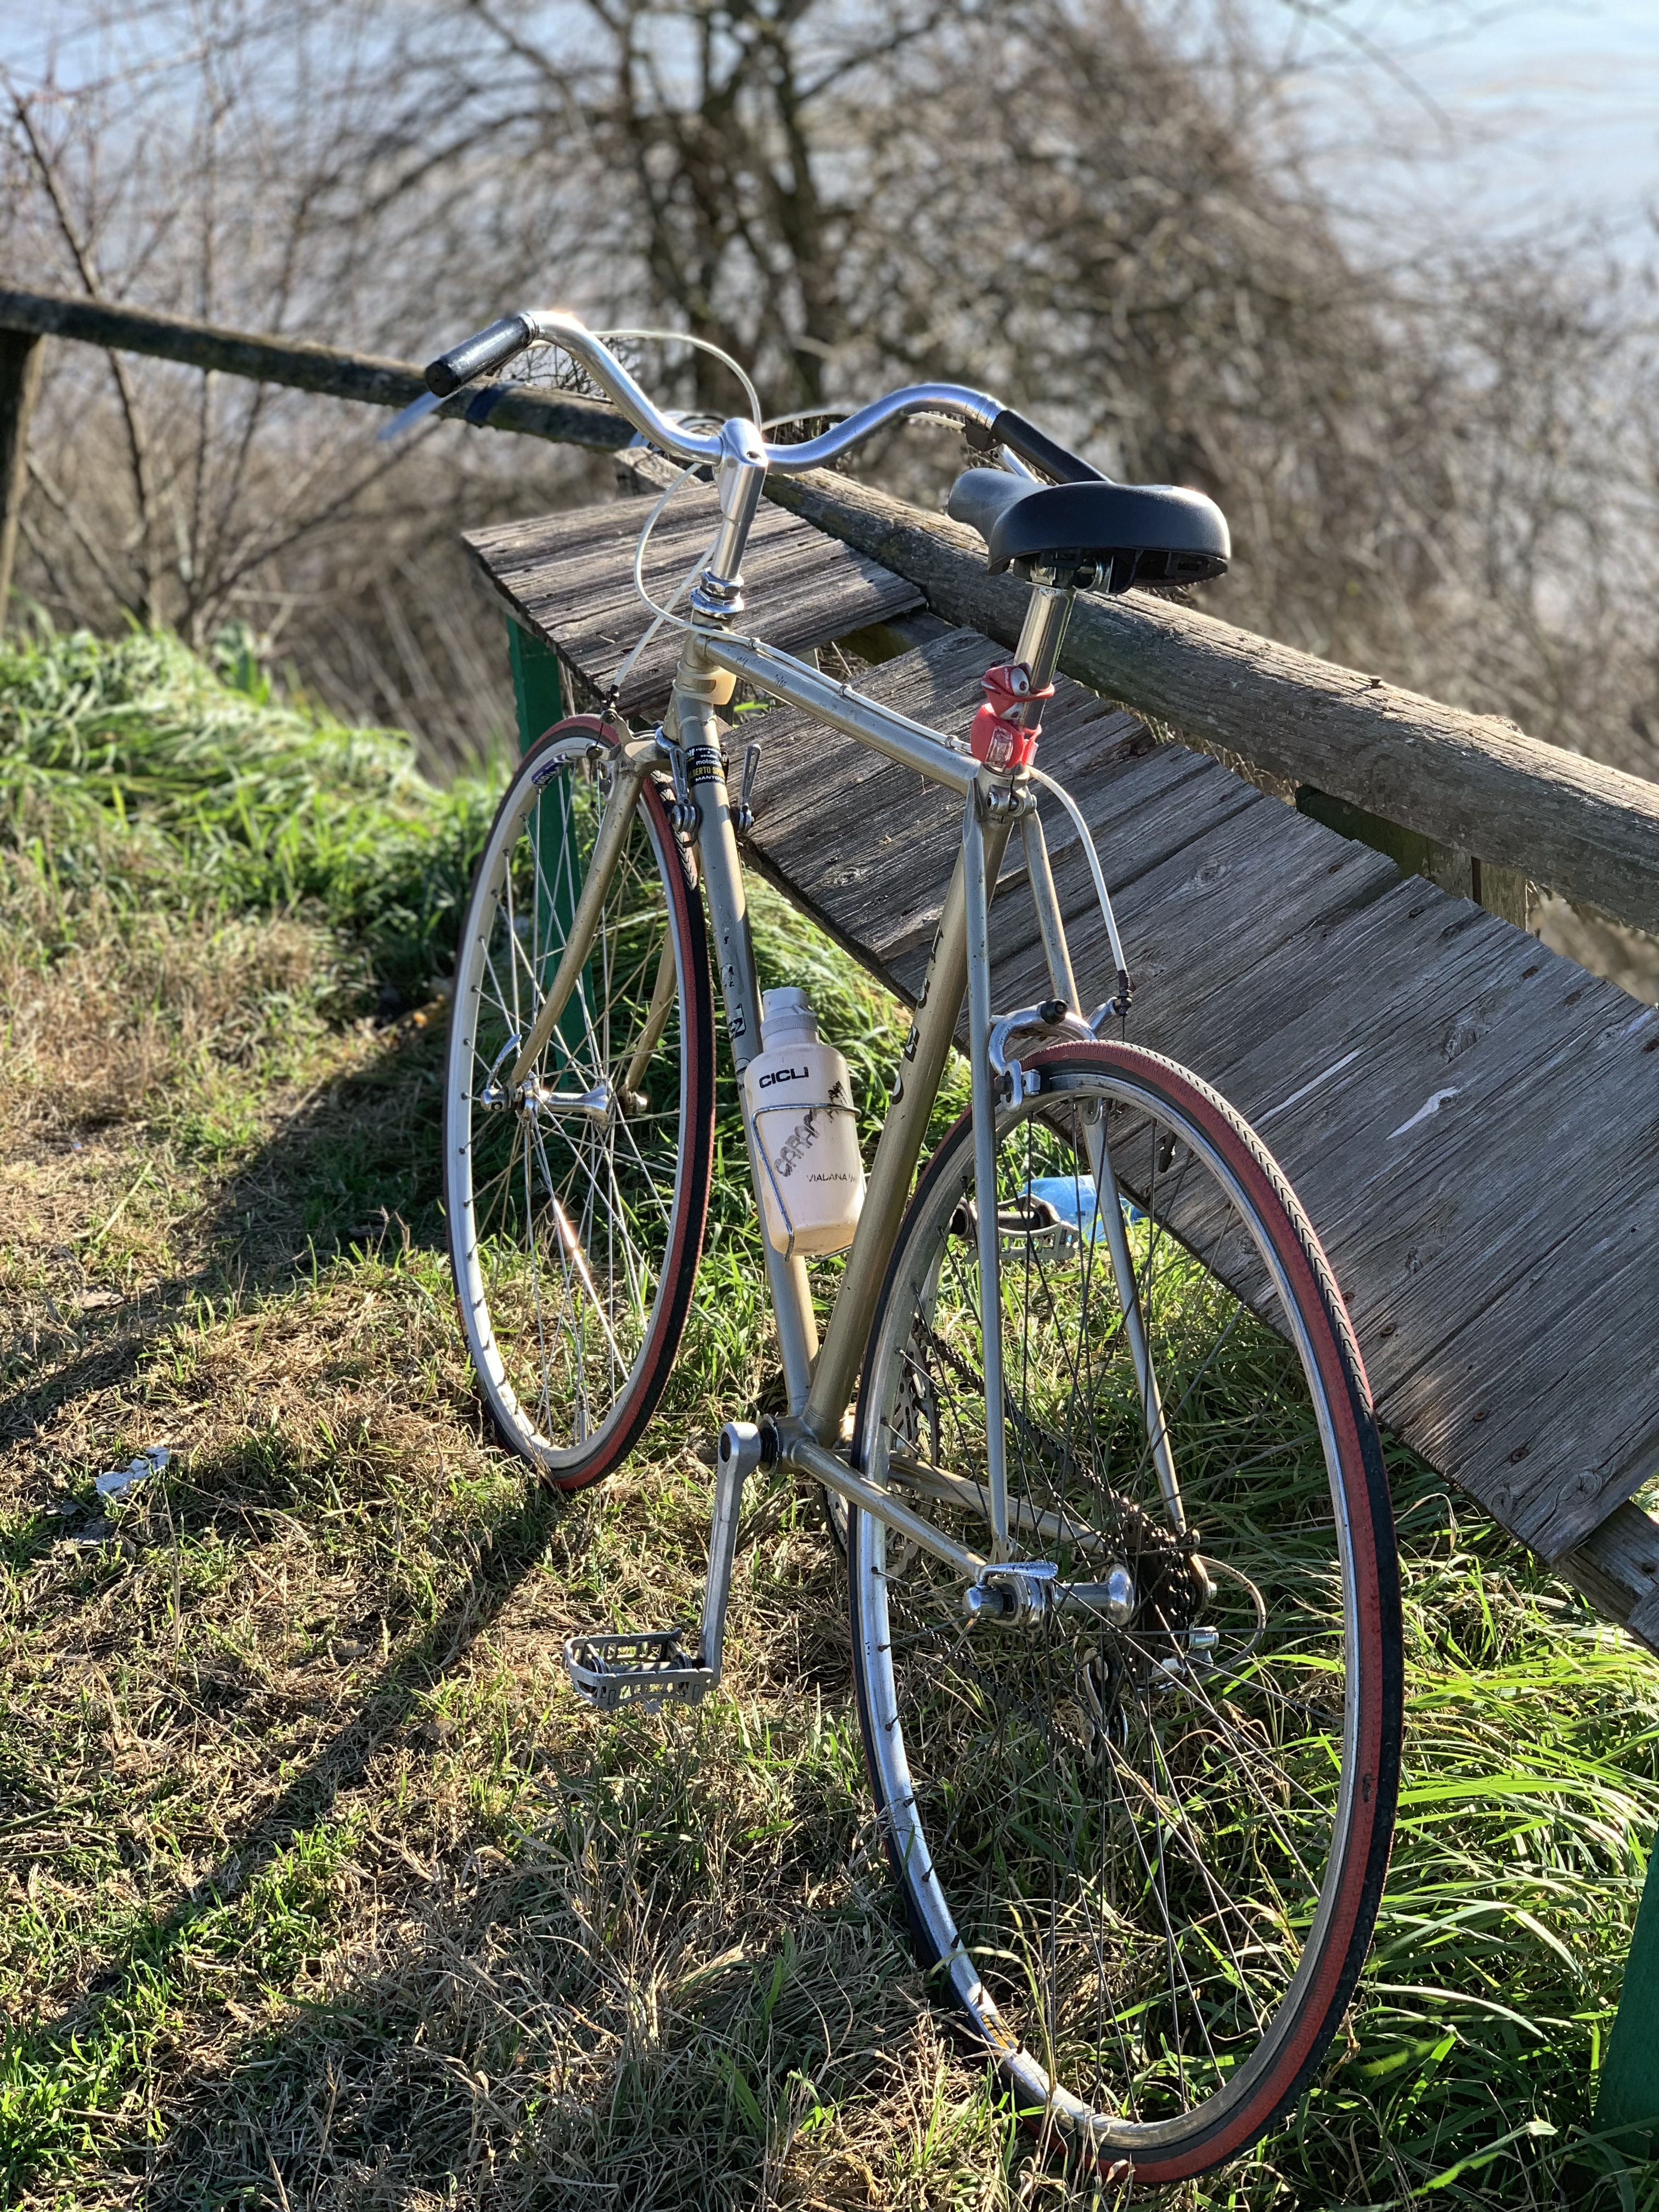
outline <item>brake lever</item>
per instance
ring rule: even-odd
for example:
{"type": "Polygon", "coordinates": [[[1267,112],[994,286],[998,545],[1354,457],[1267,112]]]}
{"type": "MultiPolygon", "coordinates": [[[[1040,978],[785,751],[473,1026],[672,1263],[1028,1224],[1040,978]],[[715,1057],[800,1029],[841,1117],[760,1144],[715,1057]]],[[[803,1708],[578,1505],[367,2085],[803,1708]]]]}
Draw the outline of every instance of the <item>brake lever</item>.
{"type": "Polygon", "coordinates": [[[437,395],[428,391],[398,413],[376,434],[376,442],[386,442],[402,435],[442,406],[446,402],[437,395]]]}

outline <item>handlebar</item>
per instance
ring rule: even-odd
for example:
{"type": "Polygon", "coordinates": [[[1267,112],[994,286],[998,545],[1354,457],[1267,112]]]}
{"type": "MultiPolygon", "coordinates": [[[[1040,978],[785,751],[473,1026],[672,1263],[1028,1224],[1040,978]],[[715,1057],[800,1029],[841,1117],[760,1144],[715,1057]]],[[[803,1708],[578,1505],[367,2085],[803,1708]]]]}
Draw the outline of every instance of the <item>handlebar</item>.
{"type": "MultiPolygon", "coordinates": [[[[667,417],[658,409],[611,349],[577,318],[562,310],[526,311],[501,319],[432,362],[424,373],[429,390],[445,398],[483,372],[499,368],[535,342],[553,343],[572,356],[647,441],[686,464],[719,464],[730,450],[725,431],[694,432],[667,417]]],[[[757,430],[743,442],[747,455],[758,445],[769,471],[793,475],[828,464],[890,422],[923,412],[961,420],[976,445],[1004,446],[1059,481],[1097,478],[1099,473],[990,396],[965,386],[941,383],[908,386],[863,407],[819,436],[795,444],[776,446],[760,441],[757,430]]]]}
{"type": "Polygon", "coordinates": [[[533,334],[524,314],[514,314],[500,319],[430,363],[425,372],[425,380],[434,396],[445,399],[479,375],[503,367],[533,342],[533,334]]]}

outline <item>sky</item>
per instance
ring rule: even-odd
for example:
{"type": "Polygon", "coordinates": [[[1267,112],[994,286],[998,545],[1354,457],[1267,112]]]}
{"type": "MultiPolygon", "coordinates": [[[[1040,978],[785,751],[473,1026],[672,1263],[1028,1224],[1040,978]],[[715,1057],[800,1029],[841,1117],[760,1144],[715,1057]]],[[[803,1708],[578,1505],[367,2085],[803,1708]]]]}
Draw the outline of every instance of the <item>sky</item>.
{"type": "Polygon", "coordinates": [[[1304,64],[1299,99],[1322,177],[1340,197],[1374,213],[1390,210],[1443,234],[1540,228],[1555,217],[1595,216],[1637,251],[1656,243],[1644,211],[1659,204],[1659,0],[1243,0],[1262,37],[1304,64]]]}
{"type": "MultiPolygon", "coordinates": [[[[1296,61],[1303,122],[1316,150],[1316,171],[1340,201],[1445,236],[1542,227],[1564,216],[1596,215],[1637,252],[1659,245],[1643,210],[1659,203],[1659,0],[1141,0],[1149,11],[1188,25],[1214,6],[1236,8],[1267,45],[1296,61]]],[[[166,45],[153,9],[110,7],[107,0],[49,0],[26,9],[0,3],[0,58],[26,85],[55,45],[70,77],[94,60],[100,41],[85,41],[85,27],[100,15],[125,26],[116,42],[128,52],[166,45]]]]}

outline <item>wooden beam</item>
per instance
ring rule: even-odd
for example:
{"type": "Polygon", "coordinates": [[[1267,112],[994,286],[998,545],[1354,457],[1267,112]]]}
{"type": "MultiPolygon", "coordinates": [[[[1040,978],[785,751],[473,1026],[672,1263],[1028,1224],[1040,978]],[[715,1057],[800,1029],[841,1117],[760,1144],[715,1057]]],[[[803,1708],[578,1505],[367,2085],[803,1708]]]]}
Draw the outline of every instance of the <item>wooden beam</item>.
{"type": "Polygon", "coordinates": [[[1659,1656],[1659,1523],[1632,1501],[1620,1504],[1575,1548],[1553,1561],[1553,1570],[1577,1588],[1601,1613],[1623,1625],[1633,1637],[1659,1656]]]}
{"type": "Polygon", "coordinates": [[[43,350],[39,336],[0,328],[0,633],[3,633],[15,557],[20,507],[27,481],[27,441],[28,421],[38,389],[43,362],[43,350]]]}
{"type": "MultiPolygon", "coordinates": [[[[1240,629],[1176,603],[1133,591],[1113,600],[1092,596],[1078,600],[1060,659],[1063,670],[1093,690],[1200,742],[1237,755],[1268,774],[1328,794],[1646,931],[1659,932],[1659,785],[1534,739],[1498,717],[1477,717],[1240,629]]],[[[977,534],[828,471],[767,481],[767,496],[916,582],[939,614],[1011,644],[1017,634],[1026,589],[1016,578],[988,576],[977,534]]]]}
{"type": "MultiPolygon", "coordinates": [[[[1183,605],[1136,592],[1079,601],[1060,665],[1087,686],[1198,742],[1237,756],[1257,769],[1419,836],[1469,866],[1471,894],[1494,910],[1519,916],[1529,881],[1637,928],[1659,933],[1659,786],[1536,740],[1498,717],[1476,717],[1212,619],[1183,605]]],[[[403,407],[426,391],[416,364],[248,333],[86,299],[0,289],[0,332],[57,336],[367,404],[403,407]]],[[[769,497],[919,586],[937,614],[1011,644],[1018,632],[1024,589],[1016,578],[988,576],[975,533],[830,471],[768,481],[769,497]]],[[[604,451],[629,446],[630,428],[609,409],[514,385],[494,385],[458,394],[440,411],[476,423],[604,451]]]]}
{"type": "MultiPolygon", "coordinates": [[[[69,338],[101,347],[172,360],[202,369],[372,404],[401,409],[428,392],[418,364],[352,352],[300,340],[275,339],[152,312],[88,300],[0,289],[0,331],[69,338]]],[[[630,426],[611,409],[517,384],[494,384],[459,392],[436,412],[479,425],[609,452],[625,447],[635,434],[630,426]]]]}

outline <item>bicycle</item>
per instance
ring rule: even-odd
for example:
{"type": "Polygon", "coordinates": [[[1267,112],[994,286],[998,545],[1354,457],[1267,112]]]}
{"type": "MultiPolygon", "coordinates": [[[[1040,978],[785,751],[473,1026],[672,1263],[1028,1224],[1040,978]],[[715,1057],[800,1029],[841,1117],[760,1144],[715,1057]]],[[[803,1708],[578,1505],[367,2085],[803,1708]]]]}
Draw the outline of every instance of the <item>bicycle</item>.
{"type": "MultiPolygon", "coordinates": [[[[961,846],[835,1303],[821,1340],[804,1257],[763,1237],[787,1412],[721,1427],[701,1626],[573,1638],[565,1657],[577,1689],[602,1709],[696,1701],[719,1683],[741,1495],[758,1467],[797,1469],[843,1513],[857,1711],[882,1837],[922,1964],[1006,2075],[1019,2109],[1106,2171],[1160,2185],[1208,2169],[1254,2143],[1303,2092],[1345,2012],[1370,1939],[1388,1859],[1399,1765],[1402,1662],[1398,1576],[1388,1492],[1361,1358],[1315,1232],[1263,1144],[1208,1085],[1124,1035],[1132,986],[1097,857],[1074,803],[1031,760],[1075,592],[1218,574],[1231,555],[1224,518],[1198,493],[1116,485],[989,396],[947,384],[905,387],[801,443],[768,444],[752,414],[704,430],[660,412],[606,344],[568,313],[512,315],[432,364],[428,384],[443,396],[542,341],[563,349],[660,454],[714,478],[720,520],[687,604],[673,701],[662,728],[635,733],[608,707],[549,729],[515,770],[480,862],[458,959],[446,1087],[445,1191],[454,1274],[471,1355],[501,1433],[556,1488],[580,1488],[622,1461],[657,1407],[690,1310],[711,1182],[715,1045],[710,950],[739,1078],[763,1045],[741,861],[763,718],[733,799],[723,706],[738,680],[951,790],[963,800],[961,846]],[[742,631],[741,559],[765,474],[825,465],[883,426],[914,414],[954,420],[984,460],[958,478],[950,507],[1030,585],[1024,632],[964,741],[948,739],[742,631]],[[1038,810],[1040,787],[1073,811],[1117,969],[1111,996],[1085,1018],[1038,810]],[[1051,984],[1041,1005],[994,1012],[988,933],[991,889],[1017,832],[1051,984]],[[971,1106],[915,1174],[966,994],[971,1106]]],[[[744,1107],[756,1205],[769,1158],[744,1107]]]]}

